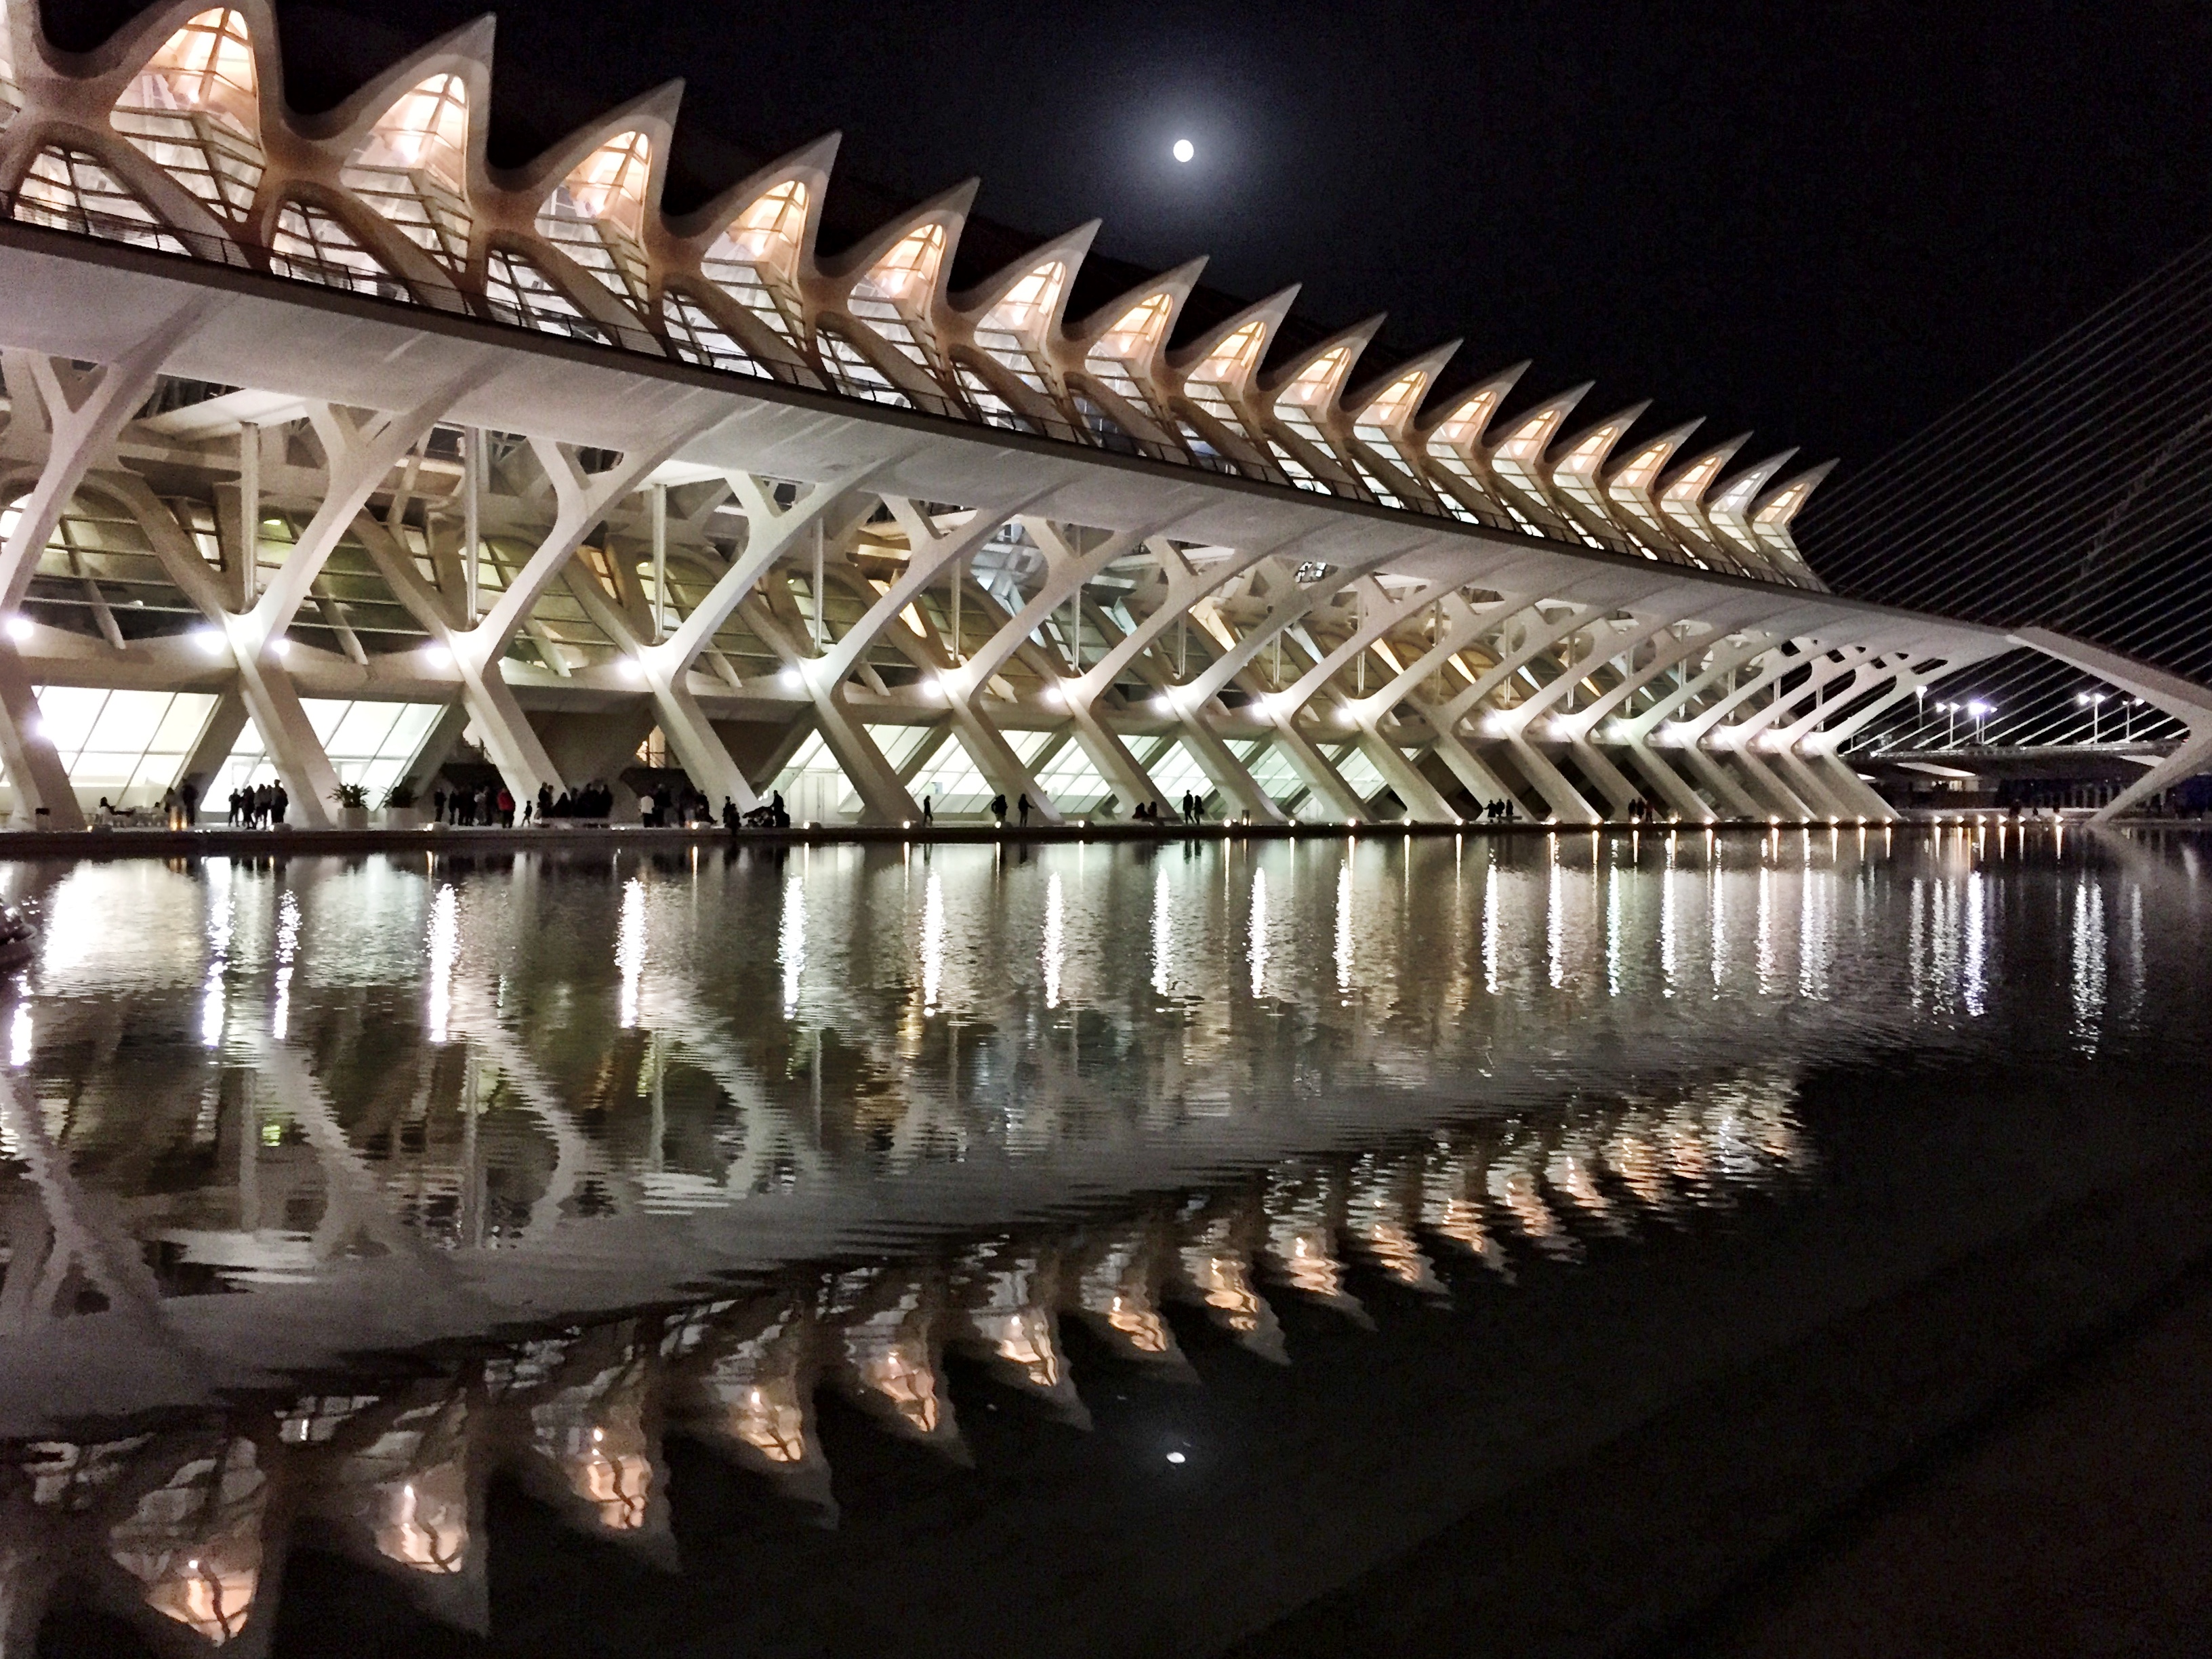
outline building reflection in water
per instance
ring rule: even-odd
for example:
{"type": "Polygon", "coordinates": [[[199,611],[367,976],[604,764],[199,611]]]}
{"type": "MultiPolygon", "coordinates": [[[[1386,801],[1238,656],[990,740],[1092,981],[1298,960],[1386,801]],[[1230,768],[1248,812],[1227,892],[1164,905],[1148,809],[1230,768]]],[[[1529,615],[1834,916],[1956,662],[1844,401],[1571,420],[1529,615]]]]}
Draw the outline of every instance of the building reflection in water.
{"type": "Polygon", "coordinates": [[[264,1644],[255,1606],[298,1535],[374,1567],[432,1616],[480,1632],[487,1618],[484,1491],[498,1472],[574,1528],[674,1565],[664,1436],[694,1437],[827,1521],[836,1510],[814,1410],[827,1388],[887,1433],[967,1458],[943,1366],[955,1353],[1071,1425],[1090,1419],[1061,1333],[1072,1317],[1127,1361],[1189,1373],[1169,1309],[1179,1304],[1270,1361],[1295,1358],[1276,1305],[1287,1297],[1365,1323],[1360,1274],[1440,1299],[1451,1255],[1498,1274],[1790,1184],[1816,1156],[1792,1110],[1801,1067],[1901,1040],[1961,1042],[2015,987],[2054,987],[2068,1043],[2107,1041],[2115,1002],[2156,1017],[2130,876],[2085,861],[2068,869],[2062,927],[2007,934],[2003,861],[1976,844],[1661,836],[1481,842],[1048,852],[1026,866],[963,848],[710,860],[79,866],[14,872],[46,920],[46,952],[15,990],[0,1112],[4,1492],[0,1595],[19,1639],[57,1591],[94,1600],[177,1653],[264,1644]]]}

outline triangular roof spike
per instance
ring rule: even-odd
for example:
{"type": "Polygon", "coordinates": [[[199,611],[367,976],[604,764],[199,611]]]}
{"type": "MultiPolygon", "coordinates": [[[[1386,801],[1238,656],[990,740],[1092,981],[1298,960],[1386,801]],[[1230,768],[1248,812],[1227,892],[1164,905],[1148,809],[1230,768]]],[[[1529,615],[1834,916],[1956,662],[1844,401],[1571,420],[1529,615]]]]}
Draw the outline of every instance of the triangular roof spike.
{"type": "Polygon", "coordinates": [[[1253,379],[1274,332],[1288,313],[1302,285],[1294,283],[1243,309],[1188,345],[1170,351],[1166,360],[1170,370],[1184,378],[1237,331],[1255,322],[1261,324],[1257,348],[1228,380],[1240,391],[1253,379]]]}
{"type": "MultiPolygon", "coordinates": [[[[283,119],[283,64],[275,9],[269,0],[175,0],[131,19],[97,46],[79,54],[56,49],[43,27],[43,8],[34,0],[10,0],[10,13],[27,13],[26,29],[35,54],[74,81],[95,82],[86,93],[103,104],[112,103],[162,46],[191,19],[210,9],[238,10],[245,22],[254,61],[258,112],[264,133],[273,119],[283,119]]],[[[20,78],[27,66],[18,62],[15,72],[20,78]]]]}
{"type": "Polygon", "coordinates": [[[1111,331],[1135,308],[1155,295],[1165,295],[1170,301],[1164,316],[1154,327],[1151,350],[1137,367],[1150,369],[1165,349],[1179,314],[1207,263],[1207,256],[1200,256],[1131,289],[1097,309],[1072,327],[1062,326],[1061,337],[1077,349],[1088,352],[1097,340],[1111,331]]]}
{"type": "Polygon", "coordinates": [[[820,266],[822,274],[833,279],[857,279],[918,227],[933,221],[945,227],[947,246],[935,280],[940,291],[951,266],[954,245],[980,188],[980,178],[970,177],[927,199],[866,235],[843,253],[820,266]]]}
{"type": "Polygon", "coordinates": [[[439,75],[455,74],[462,78],[468,100],[470,166],[473,173],[481,169],[491,83],[496,17],[488,12],[447,32],[384,70],[328,112],[293,119],[296,130],[309,141],[347,158],[356,152],[396,101],[423,82],[439,75]]]}
{"type": "Polygon", "coordinates": [[[1386,320],[1387,313],[1379,313],[1330,336],[1273,373],[1265,374],[1260,381],[1264,398],[1270,402],[1303,380],[1313,382],[1308,389],[1319,394],[1301,399],[1318,408],[1334,400],[1360,356],[1386,320]],[[1315,372],[1334,355],[1341,356],[1339,365],[1316,381],[1315,372]]]}
{"type": "Polygon", "coordinates": [[[966,317],[980,317],[1029,275],[1056,259],[1066,267],[1058,293],[1054,298],[1048,325],[1056,325],[1077,270],[1103,222],[1095,217],[1029,252],[969,289],[949,299],[951,308],[966,317]]]}
{"type": "Polygon", "coordinates": [[[1471,448],[1479,447],[1503,402],[1531,365],[1533,360],[1522,360],[1495,374],[1449,401],[1422,429],[1423,439],[1441,438],[1444,442],[1471,448]]]}
{"type": "Polygon", "coordinates": [[[1798,452],[1794,446],[1776,453],[1742,470],[1718,485],[1711,496],[1708,509],[1709,513],[1725,513],[1732,518],[1747,518],[1751,503],[1767,482],[1798,452]]]}
{"type": "Polygon", "coordinates": [[[1521,415],[1492,449],[1494,457],[1532,465],[1540,461],[1546,447],[1566,416],[1595,386],[1594,380],[1572,386],[1521,415]]]}
{"type": "Polygon", "coordinates": [[[1697,507],[1722,469],[1748,441],[1753,434],[1747,430],[1689,459],[1660,478],[1656,489],[1662,503],[1697,507]]]}
{"type": "Polygon", "coordinates": [[[681,78],[660,85],[615,108],[586,127],[580,128],[522,167],[510,170],[490,170],[495,186],[524,198],[532,211],[587,158],[608,141],[632,130],[643,132],[649,142],[648,170],[641,210],[648,216],[657,212],[673,130],[684,87],[681,78]]]}
{"type": "Polygon", "coordinates": [[[820,218],[820,204],[842,143],[842,131],[833,131],[763,167],[714,197],[702,207],[668,222],[669,234],[678,240],[697,242],[702,248],[713,245],[734,219],[767,191],[795,178],[805,183],[810,190],[801,245],[802,258],[811,257],[820,218]]]}
{"type": "Polygon", "coordinates": [[[1804,505],[1810,494],[1840,462],[1832,458],[1796,473],[1754,502],[1749,514],[1754,526],[1762,530],[1784,530],[1804,505]]]}
{"type": "Polygon", "coordinates": [[[1608,486],[1648,492],[1675,450],[1705,422],[1700,416],[1640,442],[1604,477],[1608,486]]]}
{"type": "Polygon", "coordinates": [[[1565,471],[1574,477],[1596,474],[1608,455],[1633,424],[1650,407],[1652,400],[1647,398],[1622,409],[1556,442],[1547,460],[1555,472],[1565,471]]]}
{"type": "Polygon", "coordinates": [[[1402,406],[1395,406],[1375,422],[1392,430],[1401,429],[1413,420],[1436,376],[1463,343],[1463,337],[1455,337],[1416,356],[1375,374],[1354,387],[1348,385],[1340,399],[1342,410],[1355,419],[1365,417],[1377,400],[1397,387],[1410,376],[1419,376],[1419,382],[1410,395],[1398,400],[1402,406]]]}

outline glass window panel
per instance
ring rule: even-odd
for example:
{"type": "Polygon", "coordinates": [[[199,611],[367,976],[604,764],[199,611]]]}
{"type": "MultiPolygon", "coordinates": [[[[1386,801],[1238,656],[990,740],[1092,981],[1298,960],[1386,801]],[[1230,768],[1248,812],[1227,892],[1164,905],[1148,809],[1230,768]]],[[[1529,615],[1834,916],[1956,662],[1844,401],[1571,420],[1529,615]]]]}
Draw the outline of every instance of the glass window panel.
{"type": "Polygon", "coordinates": [[[121,790],[131,782],[141,757],[137,751],[124,752],[87,750],[80,753],[68,768],[72,787],[78,789],[121,790]]]}
{"type": "Polygon", "coordinates": [[[366,758],[377,755],[392,724],[398,705],[362,702],[343,706],[345,711],[332,731],[324,736],[325,749],[332,757],[366,758]]]}
{"type": "MultiPolygon", "coordinates": [[[[187,757],[180,754],[149,754],[140,759],[125,789],[124,798],[112,803],[120,805],[158,801],[164,793],[176,785],[187,757]]],[[[74,774],[71,781],[74,787],[79,783],[74,774]]]]}
{"type": "Polygon", "coordinates": [[[172,693],[117,690],[110,693],[83,744],[87,749],[130,752],[135,757],[149,746],[150,741],[170,703],[172,693]]]}
{"type": "Polygon", "coordinates": [[[170,232],[140,198],[89,154],[56,147],[45,149],[34,159],[15,195],[15,216],[21,222],[178,254],[188,252],[183,240],[170,232]]]}
{"type": "Polygon", "coordinates": [[[409,703],[398,705],[400,712],[383,742],[382,754],[410,761],[420,750],[444,712],[438,704],[409,703]]]}
{"type": "Polygon", "coordinates": [[[315,207],[292,201],[282,209],[270,246],[271,270],[278,276],[392,300],[412,301],[412,293],[370,254],[336,217],[315,207]]]}
{"type": "Polygon", "coordinates": [[[318,740],[327,751],[331,737],[352,706],[350,700],[302,699],[301,705],[318,740]]]}
{"type": "Polygon", "coordinates": [[[98,689],[50,686],[35,690],[42,732],[66,759],[82,749],[110,693],[98,689]]]}
{"type": "Polygon", "coordinates": [[[185,754],[196,747],[218,699],[210,695],[194,693],[176,694],[157,726],[149,748],[158,752],[185,754]]]}
{"type": "Polygon", "coordinates": [[[908,787],[918,803],[926,794],[933,798],[933,812],[939,817],[984,815],[994,791],[957,734],[945,744],[908,787]]]}

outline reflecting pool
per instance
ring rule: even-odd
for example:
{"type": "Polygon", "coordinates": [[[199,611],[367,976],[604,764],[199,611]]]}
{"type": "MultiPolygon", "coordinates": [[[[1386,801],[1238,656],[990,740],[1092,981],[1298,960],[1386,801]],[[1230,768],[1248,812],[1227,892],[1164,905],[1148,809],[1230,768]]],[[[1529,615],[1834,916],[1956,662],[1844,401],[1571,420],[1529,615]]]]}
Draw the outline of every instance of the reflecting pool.
{"type": "Polygon", "coordinates": [[[2211,1018],[2197,844],[1989,828],[1079,844],[16,865],[0,873],[42,932],[0,1001],[0,1594],[9,1638],[55,1651],[960,1653],[1223,1652],[1504,1496],[1529,1491],[1636,1425],[2069,1201],[2212,1159],[2199,1077],[2211,1018]]]}

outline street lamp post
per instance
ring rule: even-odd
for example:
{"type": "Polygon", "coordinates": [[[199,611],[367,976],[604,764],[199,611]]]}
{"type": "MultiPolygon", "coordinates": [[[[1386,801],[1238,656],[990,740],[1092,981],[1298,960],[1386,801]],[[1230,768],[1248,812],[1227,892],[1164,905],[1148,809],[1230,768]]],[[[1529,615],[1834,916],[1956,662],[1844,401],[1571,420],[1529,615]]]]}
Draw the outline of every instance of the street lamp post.
{"type": "Polygon", "coordinates": [[[2092,746],[2100,743],[2100,708],[2106,694],[2098,692],[2077,694],[2075,701],[2077,705],[2089,708],[2092,719],[2092,746]]]}
{"type": "Polygon", "coordinates": [[[1955,727],[1954,721],[1957,705],[1950,702],[1940,702],[1937,706],[1939,711],[1946,715],[1946,750],[1955,747],[1955,727]]]}
{"type": "Polygon", "coordinates": [[[1986,702],[1976,699],[1966,705],[1966,710],[1974,722],[1976,746],[1985,746],[1985,720],[1991,709],[1986,702]]]}

